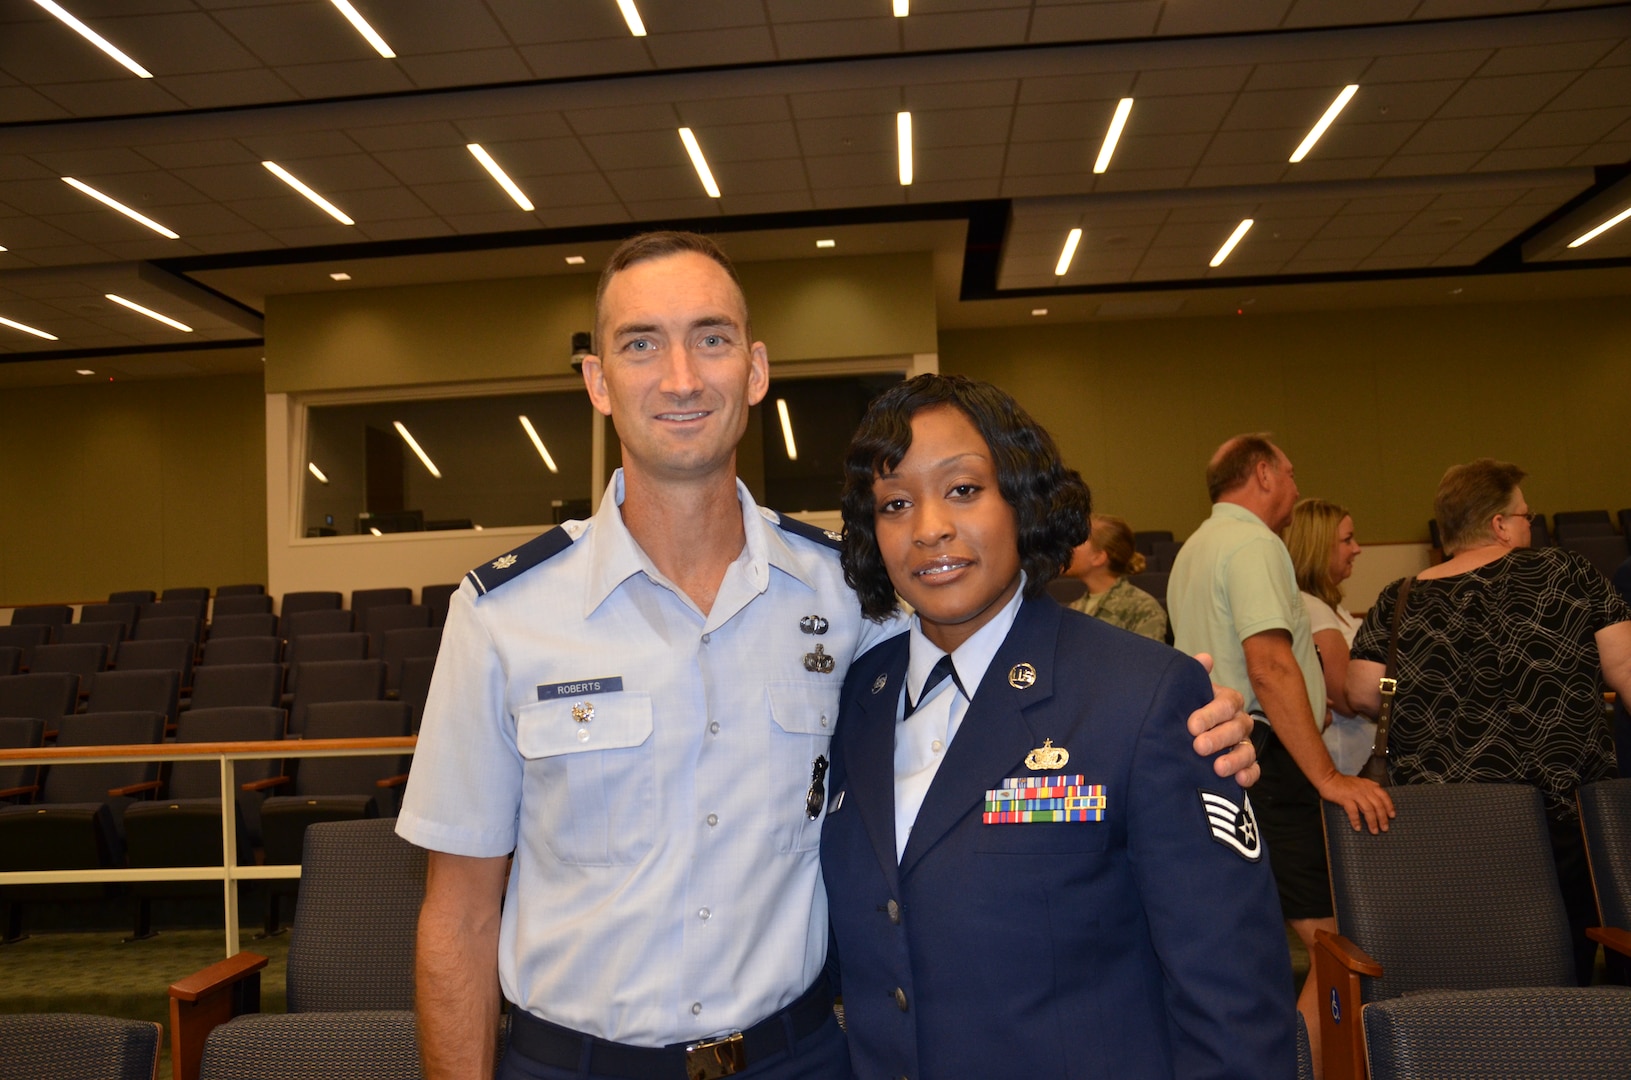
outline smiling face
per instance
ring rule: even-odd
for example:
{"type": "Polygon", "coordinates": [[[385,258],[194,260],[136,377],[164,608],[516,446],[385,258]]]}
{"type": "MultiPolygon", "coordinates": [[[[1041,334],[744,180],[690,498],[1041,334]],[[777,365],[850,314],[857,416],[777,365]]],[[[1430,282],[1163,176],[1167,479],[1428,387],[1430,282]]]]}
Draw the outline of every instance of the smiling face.
{"type": "Polygon", "coordinates": [[[997,468],[985,441],[965,413],[951,406],[936,406],[918,411],[911,420],[912,442],[905,456],[893,470],[874,479],[875,531],[884,566],[897,593],[916,610],[925,637],[949,653],[993,618],[1019,589],[1021,565],[1015,513],[999,491],[997,468]]]}
{"type": "Polygon", "coordinates": [[[600,301],[597,323],[599,354],[584,359],[584,380],[594,407],[612,418],[621,443],[625,469],[655,478],[684,481],[734,471],[735,449],[746,428],[749,408],[763,399],[768,387],[768,361],[763,344],[749,341],[745,301],[724,268],[703,254],[685,251],[635,263],[612,276],[600,301]]]}
{"type": "Polygon", "coordinates": [[[1331,580],[1336,583],[1344,581],[1352,575],[1354,562],[1362,550],[1355,537],[1354,523],[1351,516],[1344,516],[1339,523],[1331,554],[1330,566],[1331,580]]]}

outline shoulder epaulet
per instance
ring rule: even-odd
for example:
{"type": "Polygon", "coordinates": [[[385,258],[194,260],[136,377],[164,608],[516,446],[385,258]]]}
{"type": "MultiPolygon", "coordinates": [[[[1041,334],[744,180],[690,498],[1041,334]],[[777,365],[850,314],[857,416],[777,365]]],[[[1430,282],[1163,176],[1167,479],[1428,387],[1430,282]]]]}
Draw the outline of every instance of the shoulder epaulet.
{"type": "Polygon", "coordinates": [[[468,572],[467,576],[479,594],[484,595],[568,548],[573,542],[573,535],[563,528],[558,526],[491,561],[468,572]]]}
{"type": "Polygon", "coordinates": [[[771,511],[767,514],[781,529],[835,550],[842,550],[842,537],[839,533],[823,529],[796,519],[788,515],[771,511]]]}

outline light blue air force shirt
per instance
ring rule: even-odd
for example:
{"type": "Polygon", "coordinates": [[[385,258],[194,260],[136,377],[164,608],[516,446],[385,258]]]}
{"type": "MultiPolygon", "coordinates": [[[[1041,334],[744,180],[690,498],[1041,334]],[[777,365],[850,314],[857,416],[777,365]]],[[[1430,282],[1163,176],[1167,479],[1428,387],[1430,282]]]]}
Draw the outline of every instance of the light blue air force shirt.
{"type": "Polygon", "coordinates": [[[746,1028],[791,1002],[817,978],[824,964],[829,929],[817,853],[822,822],[805,813],[813,762],[828,753],[842,682],[851,659],[904,626],[863,620],[832,548],[784,529],[737,483],[747,541],[706,616],[656,569],[623,526],[620,470],[593,519],[565,524],[572,544],[500,585],[467,581],[454,594],[397,831],[419,847],[466,856],[514,856],[500,930],[499,975],[505,997],[546,1020],[619,1042],[656,1047],[746,1028]]]}

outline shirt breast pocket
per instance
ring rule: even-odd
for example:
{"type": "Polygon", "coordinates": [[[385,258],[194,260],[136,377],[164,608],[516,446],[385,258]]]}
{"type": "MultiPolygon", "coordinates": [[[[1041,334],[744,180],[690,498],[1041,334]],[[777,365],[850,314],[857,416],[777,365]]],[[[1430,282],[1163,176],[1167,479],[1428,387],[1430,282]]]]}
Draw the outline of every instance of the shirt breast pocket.
{"type": "Polygon", "coordinates": [[[1108,849],[1111,823],[1107,821],[1089,822],[1045,822],[982,824],[974,845],[976,851],[983,854],[1044,856],[1049,857],[1065,854],[1084,854],[1102,852],[1108,849]]]}
{"type": "Polygon", "coordinates": [[[524,833],[540,829],[545,844],[562,863],[581,865],[621,865],[637,862],[653,848],[657,824],[652,707],[648,694],[627,691],[588,698],[551,700],[524,705],[517,713],[517,748],[526,762],[528,801],[535,799],[521,827],[524,833]]]}
{"type": "MultiPolygon", "coordinates": [[[[772,719],[769,753],[772,815],[779,852],[810,851],[819,845],[822,818],[810,819],[806,805],[817,757],[830,757],[830,744],[837,714],[839,687],[800,681],[770,682],[766,687],[772,719]]],[[[823,809],[827,802],[823,772],[823,809]]]]}

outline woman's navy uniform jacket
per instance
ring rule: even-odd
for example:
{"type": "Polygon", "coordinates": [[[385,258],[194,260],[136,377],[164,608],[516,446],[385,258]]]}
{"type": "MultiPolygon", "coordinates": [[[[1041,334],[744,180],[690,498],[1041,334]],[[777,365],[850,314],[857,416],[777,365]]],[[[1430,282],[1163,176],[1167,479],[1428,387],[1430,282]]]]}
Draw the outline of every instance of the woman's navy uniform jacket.
{"type": "Polygon", "coordinates": [[[1194,751],[1185,718],[1213,696],[1203,668],[1180,653],[1042,599],[1026,600],[978,688],[922,805],[900,863],[895,856],[893,750],[899,700],[907,665],[907,633],[880,644],[850,666],[835,739],[821,852],[853,1064],[859,1080],[991,1078],[1129,1080],[1148,1077],[1291,1077],[1295,1074],[1294,987],[1276,890],[1245,792],[1194,751]],[[1078,777],[1089,806],[1102,786],[1102,820],[986,822],[986,806],[1008,807],[1029,778],[1054,778],[1054,790],[1078,777]],[[1027,768],[1026,756],[1049,740],[1070,755],[1061,769],[1027,768]]]}

